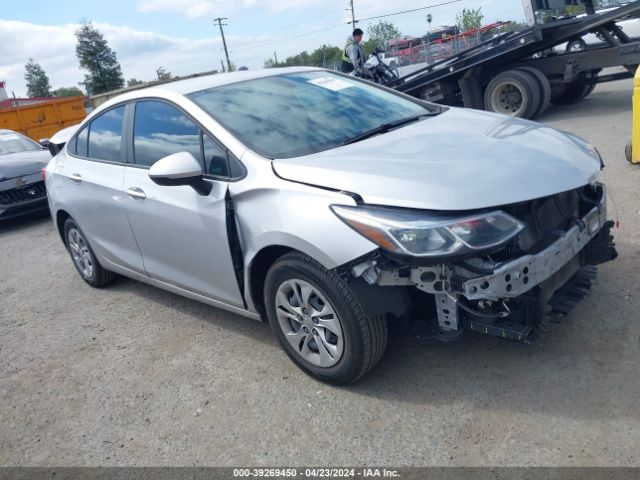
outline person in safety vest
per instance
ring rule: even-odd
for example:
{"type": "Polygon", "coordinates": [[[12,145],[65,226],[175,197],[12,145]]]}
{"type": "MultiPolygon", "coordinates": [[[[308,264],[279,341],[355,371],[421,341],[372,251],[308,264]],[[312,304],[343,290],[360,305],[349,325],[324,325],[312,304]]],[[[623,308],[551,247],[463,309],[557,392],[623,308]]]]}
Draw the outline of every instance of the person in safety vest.
{"type": "Polygon", "coordinates": [[[348,38],[343,52],[341,68],[344,73],[365,77],[371,76],[365,66],[365,58],[363,49],[361,44],[364,33],[361,29],[357,28],[353,31],[353,35],[348,38]]]}

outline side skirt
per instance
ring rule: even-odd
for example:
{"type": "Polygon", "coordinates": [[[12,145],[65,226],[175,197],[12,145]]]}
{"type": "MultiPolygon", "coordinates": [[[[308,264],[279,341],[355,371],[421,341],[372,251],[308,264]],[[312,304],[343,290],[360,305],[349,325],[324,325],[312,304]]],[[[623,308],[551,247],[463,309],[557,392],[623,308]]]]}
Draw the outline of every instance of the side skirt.
{"type": "Polygon", "coordinates": [[[198,301],[223,310],[262,322],[262,320],[259,314],[242,308],[227,304],[218,300],[196,293],[190,291],[174,285],[157,280],[129,269],[118,265],[105,259],[101,258],[100,263],[109,270],[121,275],[161,289],[198,301]]]}

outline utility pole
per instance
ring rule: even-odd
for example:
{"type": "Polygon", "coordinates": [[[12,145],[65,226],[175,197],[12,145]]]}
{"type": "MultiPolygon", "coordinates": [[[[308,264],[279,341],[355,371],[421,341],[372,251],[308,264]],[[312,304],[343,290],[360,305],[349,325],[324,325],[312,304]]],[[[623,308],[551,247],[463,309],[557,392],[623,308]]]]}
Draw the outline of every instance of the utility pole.
{"type": "Polygon", "coordinates": [[[277,52],[274,51],[274,53],[275,63],[278,64],[278,61],[277,52]]]}
{"type": "Polygon", "coordinates": [[[228,18],[216,18],[213,22],[217,22],[220,29],[220,31],[222,39],[225,52],[228,70],[229,71],[233,70],[232,69],[226,42],[223,29],[223,26],[227,26],[227,24],[223,24],[222,22],[228,18]]]}
{"type": "Polygon", "coordinates": [[[356,21],[355,17],[354,4],[354,0],[351,0],[349,1],[352,19],[352,25],[353,29],[355,29],[356,21]]]}

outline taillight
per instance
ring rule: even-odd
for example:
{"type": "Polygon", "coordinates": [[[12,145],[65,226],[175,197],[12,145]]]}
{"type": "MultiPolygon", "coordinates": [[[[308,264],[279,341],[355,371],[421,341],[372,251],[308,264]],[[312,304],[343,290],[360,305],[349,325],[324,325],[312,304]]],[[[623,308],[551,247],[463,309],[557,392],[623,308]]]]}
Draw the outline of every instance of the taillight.
{"type": "Polygon", "coordinates": [[[46,180],[46,167],[44,167],[43,169],[42,167],[41,174],[41,180],[44,181],[46,180]]]}

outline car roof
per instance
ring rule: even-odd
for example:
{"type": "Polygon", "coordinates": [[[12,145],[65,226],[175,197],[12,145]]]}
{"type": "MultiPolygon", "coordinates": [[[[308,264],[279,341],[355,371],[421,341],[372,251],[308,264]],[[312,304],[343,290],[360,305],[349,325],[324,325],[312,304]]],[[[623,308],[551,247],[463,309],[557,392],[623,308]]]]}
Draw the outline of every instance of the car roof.
{"type": "Polygon", "coordinates": [[[286,74],[320,70],[318,68],[308,67],[289,67],[287,68],[278,68],[240,71],[228,73],[207,75],[205,76],[166,83],[135,91],[144,95],[154,90],[159,90],[170,91],[184,95],[208,89],[241,82],[286,74]]]}
{"type": "Polygon", "coordinates": [[[94,109],[82,123],[83,125],[100,113],[118,104],[151,96],[166,97],[173,95],[185,96],[200,91],[246,81],[283,75],[288,74],[315,71],[320,71],[324,69],[311,67],[290,67],[286,68],[277,68],[206,75],[200,77],[159,84],[122,93],[111,98],[94,109]]]}

